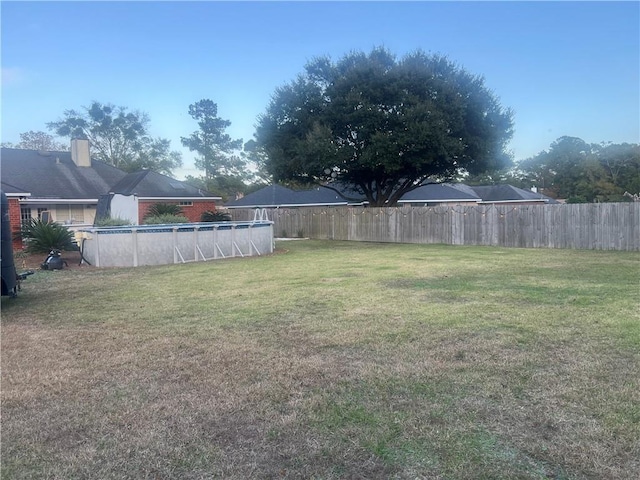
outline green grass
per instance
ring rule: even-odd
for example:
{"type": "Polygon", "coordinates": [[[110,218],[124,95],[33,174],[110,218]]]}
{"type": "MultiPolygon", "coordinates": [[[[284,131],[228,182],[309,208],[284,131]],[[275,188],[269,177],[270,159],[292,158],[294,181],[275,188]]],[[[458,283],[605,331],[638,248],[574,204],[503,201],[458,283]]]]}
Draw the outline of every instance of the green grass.
{"type": "Polygon", "coordinates": [[[527,479],[638,478],[640,474],[640,328],[640,257],[634,252],[516,249],[310,241],[293,241],[280,243],[276,255],[157,267],[40,271],[26,280],[17,299],[2,298],[2,478],[366,478],[527,479]]]}

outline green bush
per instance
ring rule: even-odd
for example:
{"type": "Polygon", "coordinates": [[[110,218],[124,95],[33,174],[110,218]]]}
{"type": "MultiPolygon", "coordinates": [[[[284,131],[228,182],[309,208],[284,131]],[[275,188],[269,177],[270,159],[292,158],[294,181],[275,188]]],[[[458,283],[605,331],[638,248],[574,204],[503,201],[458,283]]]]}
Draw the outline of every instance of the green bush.
{"type": "Polygon", "coordinates": [[[222,212],[217,210],[215,211],[206,211],[201,214],[200,222],[212,222],[231,221],[232,219],[230,214],[226,212],[222,212]]]}
{"type": "Polygon", "coordinates": [[[28,222],[24,223],[21,228],[20,235],[25,244],[25,251],[29,253],[47,253],[53,249],[70,251],[77,250],[77,246],[74,240],[74,234],[67,227],[55,222],[48,223],[41,220],[33,218],[28,222]]]}
{"type": "Polygon", "coordinates": [[[190,222],[188,218],[184,216],[180,215],[166,214],[161,215],[153,216],[146,216],[144,219],[143,224],[150,225],[165,224],[186,223],[190,222]]]}
{"type": "Polygon", "coordinates": [[[94,222],[94,226],[98,227],[121,226],[127,226],[132,224],[131,220],[118,217],[102,217],[104,218],[98,219],[94,222]]]}
{"type": "Polygon", "coordinates": [[[179,205],[166,203],[157,203],[150,206],[145,215],[145,219],[148,217],[158,217],[166,215],[180,216],[183,215],[182,209],[179,205]]]}

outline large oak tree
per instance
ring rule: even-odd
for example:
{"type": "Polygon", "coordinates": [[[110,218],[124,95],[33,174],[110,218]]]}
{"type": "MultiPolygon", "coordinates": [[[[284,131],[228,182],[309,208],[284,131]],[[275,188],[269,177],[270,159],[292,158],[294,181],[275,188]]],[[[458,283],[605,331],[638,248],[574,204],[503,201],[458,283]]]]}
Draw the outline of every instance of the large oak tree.
{"type": "Polygon", "coordinates": [[[512,112],[501,105],[498,99],[485,85],[483,77],[469,73],[443,56],[418,51],[399,59],[383,48],[375,48],[369,53],[353,52],[334,63],[327,57],[318,58],[308,63],[297,79],[276,89],[265,113],[259,117],[255,136],[257,144],[267,154],[266,166],[276,181],[291,181],[313,183],[334,182],[353,188],[365,197],[372,206],[393,205],[406,193],[428,181],[446,181],[465,171],[474,174],[503,168],[512,162],[504,147],[512,135],[512,112]]]}

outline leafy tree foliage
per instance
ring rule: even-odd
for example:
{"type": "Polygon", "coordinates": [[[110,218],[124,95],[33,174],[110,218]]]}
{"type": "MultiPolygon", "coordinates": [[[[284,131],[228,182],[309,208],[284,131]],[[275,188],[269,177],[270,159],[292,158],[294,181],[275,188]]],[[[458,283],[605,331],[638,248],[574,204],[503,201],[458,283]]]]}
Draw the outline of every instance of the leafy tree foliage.
{"type": "Polygon", "coordinates": [[[292,180],[309,183],[317,183],[335,180],[356,189],[373,205],[394,205],[400,197],[428,180],[448,180],[463,171],[475,174],[506,167],[511,161],[504,149],[512,134],[512,112],[502,107],[495,95],[485,87],[483,78],[469,73],[443,56],[417,51],[398,60],[384,48],[375,48],[368,54],[353,51],[334,64],[328,57],[317,58],[306,65],[304,72],[296,80],[277,88],[266,111],[259,119],[255,136],[258,145],[267,154],[266,164],[275,181],[292,180]]]}
{"type": "Polygon", "coordinates": [[[208,191],[220,196],[223,202],[235,198],[238,193],[245,194],[248,187],[243,177],[227,175],[219,175],[208,179],[204,176],[186,176],[185,182],[200,189],[208,191]]]}
{"type": "Polygon", "coordinates": [[[9,142],[2,143],[3,147],[22,149],[26,149],[44,151],[68,151],[70,146],[56,141],[53,136],[41,131],[27,131],[19,134],[20,138],[20,142],[16,144],[13,144],[9,142]]]}
{"type": "Polygon", "coordinates": [[[541,152],[535,156],[519,163],[518,170],[521,178],[547,195],[557,198],[567,199],[568,202],[625,201],[624,192],[640,193],[640,144],[614,144],[610,143],[590,144],[577,137],[563,136],[552,143],[549,149],[541,152]]]}
{"type": "Polygon", "coordinates": [[[224,131],[231,125],[230,121],[222,119],[218,116],[217,104],[208,99],[203,99],[189,106],[189,115],[198,122],[199,129],[187,137],[181,137],[182,144],[190,150],[199,154],[195,164],[197,168],[204,170],[206,179],[210,179],[219,176],[241,176],[244,172],[244,162],[235,152],[242,147],[242,139],[234,140],[224,131]]]}
{"type": "Polygon", "coordinates": [[[171,176],[173,170],[183,165],[180,152],[170,150],[170,141],[162,138],[154,138],[148,133],[149,119],[148,114],[137,111],[130,112],[124,107],[119,107],[94,101],[89,107],[84,107],[80,110],[66,110],[62,119],[48,123],[47,127],[57,135],[64,137],[88,139],[92,148],[92,154],[100,160],[128,172],[136,171],[145,168],[171,176]]]}
{"type": "Polygon", "coordinates": [[[254,139],[249,139],[244,145],[241,154],[249,168],[252,176],[250,179],[251,183],[261,188],[263,186],[273,184],[273,177],[267,169],[268,158],[264,148],[257,143],[254,139]]]}

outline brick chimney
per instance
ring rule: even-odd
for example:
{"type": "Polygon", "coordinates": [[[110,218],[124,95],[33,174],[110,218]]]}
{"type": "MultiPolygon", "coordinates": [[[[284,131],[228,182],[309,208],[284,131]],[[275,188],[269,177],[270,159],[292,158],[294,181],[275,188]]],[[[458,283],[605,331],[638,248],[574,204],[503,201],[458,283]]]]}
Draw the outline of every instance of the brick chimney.
{"type": "Polygon", "coordinates": [[[89,141],[84,139],[71,139],[71,156],[74,163],[79,167],[91,167],[91,160],[89,148],[89,141]]]}

